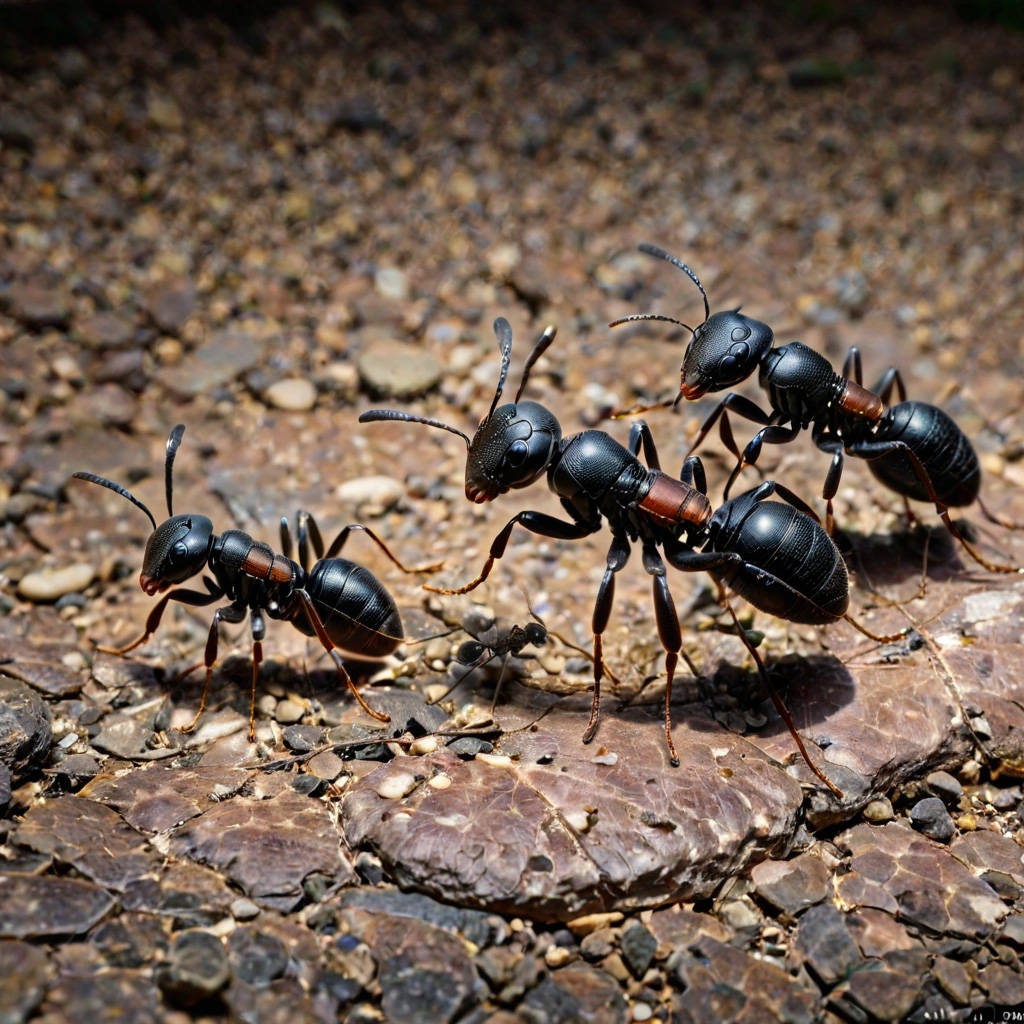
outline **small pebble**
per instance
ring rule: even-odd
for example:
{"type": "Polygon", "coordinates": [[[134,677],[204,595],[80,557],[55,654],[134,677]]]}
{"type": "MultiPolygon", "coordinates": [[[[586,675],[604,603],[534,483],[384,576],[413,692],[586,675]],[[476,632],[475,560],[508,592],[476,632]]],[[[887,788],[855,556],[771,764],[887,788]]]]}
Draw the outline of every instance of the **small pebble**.
{"type": "Polygon", "coordinates": [[[410,755],[419,756],[434,752],[438,746],[438,741],[435,736],[427,735],[415,739],[409,746],[408,751],[410,755]]]}
{"type": "Polygon", "coordinates": [[[879,797],[869,802],[864,808],[862,813],[866,820],[876,823],[883,823],[892,820],[894,816],[893,808],[890,800],[885,797],[879,797]]]}
{"type": "Polygon", "coordinates": [[[376,791],[381,798],[388,799],[398,799],[409,793],[417,784],[415,776],[410,772],[398,772],[387,777],[376,786],[376,791]]]}
{"type": "Polygon", "coordinates": [[[316,389],[312,382],[305,378],[290,378],[277,381],[265,389],[264,396],[265,400],[274,407],[286,411],[307,411],[314,407],[317,395],[316,389]]]}
{"type": "Polygon", "coordinates": [[[355,508],[360,516],[369,516],[380,515],[396,504],[405,495],[405,485],[400,481],[387,475],[374,475],[350,479],[340,484],[335,490],[335,495],[338,500],[355,508]]]}
{"type": "Polygon", "coordinates": [[[632,1020],[638,1022],[647,1021],[651,1019],[653,1015],[653,1009],[647,1004],[642,1002],[634,1004],[631,1010],[632,1020]]]}
{"type": "Polygon", "coordinates": [[[374,285],[377,293],[384,297],[398,301],[405,301],[409,294],[409,286],[408,279],[404,272],[397,268],[391,267],[382,267],[377,270],[374,279],[374,285]]]}
{"type": "Polygon", "coordinates": [[[274,711],[274,716],[277,721],[282,724],[292,724],[301,720],[306,710],[301,704],[289,698],[286,698],[278,702],[274,711]]]}
{"type": "Polygon", "coordinates": [[[948,804],[955,803],[963,793],[963,788],[960,782],[948,772],[942,771],[937,771],[929,774],[925,780],[926,785],[933,794],[948,804]]]}
{"type": "Polygon", "coordinates": [[[428,785],[437,790],[443,790],[449,788],[452,784],[452,780],[450,776],[442,773],[434,776],[429,780],[428,785]]]}
{"type": "Polygon", "coordinates": [[[96,567],[89,563],[76,563],[62,568],[46,568],[25,575],[18,583],[18,593],[29,601],[44,602],[56,601],[60,596],[84,590],[96,576],[96,567]]]}
{"type": "Polygon", "coordinates": [[[923,834],[939,842],[949,842],[956,830],[956,826],[942,801],[936,797],[928,797],[917,802],[910,810],[910,820],[913,827],[923,834]]]}
{"type": "Polygon", "coordinates": [[[241,921],[249,920],[255,918],[260,912],[259,906],[251,900],[242,897],[235,900],[231,903],[229,908],[230,912],[235,919],[241,921]]]}
{"type": "Polygon", "coordinates": [[[555,968],[563,966],[573,959],[573,954],[572,950],[559,946],[550,946],[546,951],[544,957],[546,965],[551,968],[555,968]]]}

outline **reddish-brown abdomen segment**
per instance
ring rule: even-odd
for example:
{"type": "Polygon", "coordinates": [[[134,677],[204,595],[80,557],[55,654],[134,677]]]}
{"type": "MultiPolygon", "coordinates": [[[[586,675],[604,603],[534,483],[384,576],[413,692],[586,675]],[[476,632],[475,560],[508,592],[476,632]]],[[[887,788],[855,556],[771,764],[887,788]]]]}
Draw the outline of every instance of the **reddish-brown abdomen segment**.
{"type": "Polygon", "coordinates": [[[870,420],[878,420],[884,412],[884,404],[879,396],[853,381],[847,380],[839,399],[839,406],[844,410],[852,414],[870,420]]]}
{"type": "Polygon", "coordinates": [[[648,493],[637,506],[652,515],[672,523],[684,523],[696,526],[702,526],[709,520],[712,513],[712,507],[706,496],[694,487],[658,471],[654,471],[655,475],[648,493]]]}

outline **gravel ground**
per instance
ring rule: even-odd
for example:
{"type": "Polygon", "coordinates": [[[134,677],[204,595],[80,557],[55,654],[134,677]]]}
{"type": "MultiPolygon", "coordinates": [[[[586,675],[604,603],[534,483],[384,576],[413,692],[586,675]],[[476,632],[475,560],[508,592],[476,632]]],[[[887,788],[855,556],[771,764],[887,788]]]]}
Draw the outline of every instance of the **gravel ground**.
{"type": "MultiPolygon", "coordinates": [[[[922,505],[917,529],[857,460],[849,460],[835,507],[854,572],[853,611],[875,631],[914,630],[907,640],[879,646],[848,628],[796,627],[742,607],[814,757],[844,791],[835,799],[807,771],[700,574],[669,573],[697,678],[679,674],[673,715],[681,768],[669,768],[660,721],[662,652],[639,558],[621,574],[604,647],[611,670],[597,742],[580,744],[590,700],[590,619],[609,536],[562,543],[518,531],[486,584],[464,598],[429,596],[359,535],[344,548],[395,595],[409,643],[382,662],[347,662],[369,704],[393,720],[383,729],[357,706],[316,644],[282,622],[269,622],[250,743],[248,628],[224,629],[209,707],[192,733],[182,731],[198,709],[210,610],[174,606],[151,641],[122,658],[99,649],[137,636],[153,603],[137,584],[149,524],[120,497],[68,478],[83,469],[123,483],[162,519],[164,444],[174,423],[188,426],[174,468],[174,506],[278,545],[277,518],[308,509],[329,538],[346,522],[367,523],[408,566],[444,561],[433,582],[454,587],[476,573],[500,527],[519,510],[560,511],[541,483],[482,507],[464,500],[462,442],[425,426],[356,423],[369,407],[399,408],[471,431],[489,406],[499,368],[491,321],[505,315],[515,335],[509,390],[545,323],[560,330],[526,392],[555,410],[567,434],[592,426],[626,439],[611,411],[675,395],[686,333],[661,322],[608,330],[609,320],[643,310],[699,321],[700,294],[678,270],[636,251],[637,242],[660,244],[696,269],[716,310],[737,307],[840,362],[858,345],[869,383],[897,364],[913,397],[943,405],[977,445],[990,508],[1022,522],[1024,37],[1010,27],[930,7],[858,8],[834,18],[813,4],[711,15],[694,7],[539,7],[259,5],[236,8],[0,4],[0,813],[0,1020],[321,1020],[419,1022],[968,1020],[973,1009],[1024,1005],[1024,835],[1020,779],[1024,774],[1024,585],[975,565],[922,505]],[[533,611],[550,634],[502,667],[502,643],[533,611]],[[469,637],[500,655],[468,677],[456,654],[469,637]],[[927,536],[928,588],[915,596],[927,536]]],[[[765,452],[762,470],[817,504],[828,459],[805,438],[765,452]]],[[[715,400],[647,414],[666,468],[678,467],[715,400]]],[[[990,560],[1024,565],[1024,540],[963,509],[990,560]]],[[[714,435],[702,447],[715,504],[732,462],[714,435]]]]}

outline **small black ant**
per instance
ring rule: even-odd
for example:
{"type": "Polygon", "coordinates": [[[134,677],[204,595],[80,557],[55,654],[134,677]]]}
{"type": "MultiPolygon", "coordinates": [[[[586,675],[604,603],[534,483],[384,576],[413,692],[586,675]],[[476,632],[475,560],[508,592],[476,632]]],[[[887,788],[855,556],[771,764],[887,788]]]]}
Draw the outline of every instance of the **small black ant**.
{"type": "Polygon", "coordinates": [[[314,518],[301,511],[297,519],[298,563],[292,560],[292,540],[287,518],[280,519],[282,555],[238,529],[214,534],[212,520],[200,514],[172,514],[172,467],[186,427],[179,423],[169,434],[165,459],[165,491],[169,518],[158,526],[149,508],[120,484],[88,472],[75,472],[72,476],[108,488],[142,509],[154,527],[147,542],[139,582],[146,595],[165,594],[149,613],[142,635],[121,648],[101,648],[104,652],[123,655],[143,644],[156,632],[169,601],[202,607],[226,597],[231,603],[215,610],[204,653],[205,680],[199,710],[183,732],[192,732],[204,711],[218,648],[218,629],[220,622],[237,623],[250,618],[252,642],[252,686],[250,707],[249,740],[254,741],[255,696],[265,632],[264,614],[273,619],[286,620],[307,636],[316,637],[335,663],[338,674],[366,713],[380,722],[389,722],[389,716],[370,707],[355,687],[337,648],[374,659],[393,653],[404,641],[401,619],[393,598],[369,570],[338,555],[354,529],[364,532],[403,573],[434,571],[439,565],[411,569],[404,566],[372,530],[358,523],[344,527],[326,550],[314,518]],[[207,592],[175,587],[208,568],[213,575],[201,577],[207,592]],[[308,547],[310,542],[318,560],[310,568],[308,547]]]}
{"type": "MultiPolygon", "coordinates": [[[[425,588],[443,594],[465,594],[481,584],[504,553],[516,523],[541,536],[570,540],[596,534],[606,518],[613,535],[592,616],[594,684],[590,719],[583,736],[584,743],[592,741],[598,725],[601,680],[604,673],[602,638],[613,604],[615,576],[628,561],[631,541],[641,543],[644,568],[651,577],[657,629],[665,655],[667,681],[664,711],[666,743],[673,767],[679,764],[671,733],[671,690],[681,645],[680,624],[668,585],[664,560],[683,571],[706,571],[760,609],[794,622],[825,624],[846,616],[850,590],[844,561],[811,509],[787,488],[770,481],[712,511],[702,464],[696,456],[686,459],[678,480],[662,472],[652,433],[643,421],[632,424],[627,448],[602,431],[588,430],[563,438],[559,421],[544,405],[520,399],[533,366],[554,339],[555,327],[546,328],[529,354],[514,402],[498,406],[510,364],[512,333],[508,320],[499,317],[493,325],[502,358],[498,382],[489,410],[472,439],[462,431],[443,422],[385,408],[363,412],[360,423],[385,420],[423,423],[461,436],[468,447],[464,491],[471,502],[487,502],[512,488],[526,487],[546,473],[550,489],[559,497],[570,522],[539,511],[522,511],[513,516],[494,538],[481,572],[459,589],[425,588]],[[787,504],[764,500],[776,492],[787,504]],[[638,458],[642,449],[648,465],[638,458]]],[[[785,707],[772,689],[773,698],[809,766],[837,795],[841,793],[811,761],[785,707]]],[[[764,665],[741,628],[740,634],[764,675],[764,665]]]]}
{"type": "MultiPolygon", "coordinates": [[[[868,468],[880,482],[905,498],[931,502],[949,531],[977,563],[994,572],[1019,572],[1017,567],[994,563],[980,554],[949,517],[948,507],[964,507],[976,501],[988,520],[1013,529],[1013,525],[990,513],[979,497],[981,473],[977,455],[968,437],[945,411],[923,402],[906,400],[906,391],[898,369],[890,367],[871,391],[862,386],[860,351],[851,347],[840,375],[825,358],[799,341],[773,348],[773,331],[768,325],[740,313],[739,308],[711,313],[706,291],[692,269],[658,247],[643,242],[638,250],[680,268],[695,284],[703,297],[706,319],[695,328],[662,314],[634,314],[611,322],[610,327],[648,319],[673,323],[691,332],[681,368],[680,390],[675,398],[655,405],[675,407],[682,398],[691,400],[738,385],[758,369],[760,386],[766,391],[771,411],[767,412],[739,393],[729,392],[706,419],[689,451],[692,455],[718,420],[721,440],[738,461],[724,490],[725,497],[744,466],[755,464],[764,444],[785,444],[810,427],[814,444],[833,457],[823,488],[827,530],[833,532],[833,500],[840,483],[845,453],[868,461],[868,468]],[[736,445],[728,419],[728,410],[762,426],[741,453],[736,445]],[[894,386],[901,401],[887,408],[894,386]]],[[[656,406],[643,406],[618,415],[645,411],[656,406]]]]}

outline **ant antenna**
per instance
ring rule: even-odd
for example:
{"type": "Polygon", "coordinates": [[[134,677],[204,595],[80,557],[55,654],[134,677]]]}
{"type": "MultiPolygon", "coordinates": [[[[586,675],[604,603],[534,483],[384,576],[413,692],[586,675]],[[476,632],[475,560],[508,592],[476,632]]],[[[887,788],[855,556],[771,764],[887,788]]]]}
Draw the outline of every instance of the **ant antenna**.
{"type": "Polygon", "coordinates": [[[670,316],[657,314],[632,314],[613,321],[609,323],[608,327],[615,327],[630,322],[636,321],[653,320],[672,323],[684,328],[692,334],[694,330],[687,324],[670,316]]]}
{"type": "Polygon", "coordinates": [[[444,430],[461,437],[465,442],[467,449],[471,447],[471,441],[467,434],[457,428],[437,420],[414,415],[397,410],[387,409],[376,409],[363,412],[358,418],[358,422],[363,423],[377,421],[400,421],[424,424],[444,430]]]}
{"type": "Polygon", "coordinates": [[[684,272],[694,283],[702,294],[705,311],[705,321],[710,317],[709,301],[704,288],[694,272],[690,267],[658,247],[647,243],[639,243],[638,250],[654,257],[668,262],[684,272]]]}
{"type": "Polygon", "coordinates": [[[148,507],[122,486],[106,478],[84,471],[73,472],[72,477],[85,480],[104,487],[113,491],[128,500],[144,512],[149,519],[155,532],[157,525],[154,518],[148,507]]]}
{"type": "Polygon", "coordinates": [[[530,373],[534,365],[552,343],[557,331],[557,327],[553,325],[548,325],[544,329],[524,365],[521,381],[515,399],[517,404],[527,382],[530,373]]]}
{"type": "Polygon", "coordinates": [[[512,343],[512,330],[508,321],[503,317],[499,317],[494,321],[493,328],[498,342],[501,359],[500,371],[497,385],[490,408],[483,422],[489,421],[496,408],[504,387],[510,363],[512,343]]]}
{"type": "Polygon", "coordinates": [[[166,445],[165,468],[165,486],[168,515],[173,517],[172,504],[172,473],[174,460],[178,449],[181,443],[185,429],[185,424],[178,424],[171,431],[166,445]]]}

